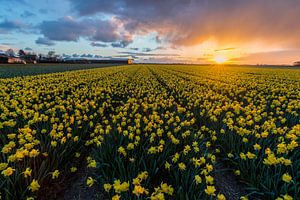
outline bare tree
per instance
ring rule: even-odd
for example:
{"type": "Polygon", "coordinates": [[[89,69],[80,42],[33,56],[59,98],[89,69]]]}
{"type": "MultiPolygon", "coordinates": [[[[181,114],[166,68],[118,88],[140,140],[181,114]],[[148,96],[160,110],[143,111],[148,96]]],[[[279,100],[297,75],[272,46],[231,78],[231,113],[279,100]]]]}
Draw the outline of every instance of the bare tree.
{"type": "Polygon", "coordinates": [[[26,55],[25,51],[21,49],[20,49],[18,53],[19,56],[21,57],[26,55]]]}
{"type": "Polygon", "coordinates": [[[5,52],[8,56],[13,57],[15,56],[15,53],[13,49],[9,49],[5,52]]]}

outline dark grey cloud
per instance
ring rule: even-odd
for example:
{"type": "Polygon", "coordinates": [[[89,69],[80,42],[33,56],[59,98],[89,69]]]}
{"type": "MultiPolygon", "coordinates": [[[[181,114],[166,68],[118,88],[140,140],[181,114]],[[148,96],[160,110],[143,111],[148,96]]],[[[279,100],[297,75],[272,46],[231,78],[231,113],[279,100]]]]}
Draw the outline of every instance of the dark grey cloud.
{"type": "Polygon", "coordinates": [[[91,42],[90,45],[94,47],[106,47],[109,45],[101,43],[97,42],[91,42]]]}
{"type": "Polygon", "coordinates": [[[122,44],[115,42],[116,43],[112,43],[111,46],[115,48],[121,48],[122,46],[122,44]]]}
{"type": "Polygon", "coordinates": [[[2,43],[1,44],[1,45],[5,45],[10,46],[14,44],[15,43],[4,42],[2,43]]]}
{"type": "Polygon", "coordinates": [[[73,56],[63,53],[62,56],[64,58],[71,58],[73,56]]]}
{"type": "Polygon", "coordinates": [[[42,35],[50,40],[57,41],[72,41],[76,42],[81,38],[85,38],[93,42],[91,45],[96,44],[100,44],[95,42],[113,43],[112,46],[125,47],[129,45],[133,41],[132,36],[122,29],[122,24],[117,20],[90,19],[76,20],[71,17],[66,17],[57,20],[49,21],[45,21],[41,23],[38,27],[42,35]]]}
{"type": "Polygon", "coordinates": [[[288,47],[300,45],[300,28],[298,21],[300,17],[300,1],[294,0],[253,0],[249,1],[235,0],[216,0],[212,1],[206,0],[170,0],[166,1],[140,0],[91,0],[87,2],[84,0],[69,0],[74,10],[81,16],[92,16],[98,14],[109,14],[117,17],[124,22],[125,29],[133,34],[143,34],[156,31],[157,35],[156,42],[166,41],[176,45],[192,45],[200,43],[210,38],[214,38],[221,44],[262,41],[288,47]]]}
{"type": "Polygon", "coordinates": [[[95,58],[97,59],[102,58],[106,58],[108,57],[104,57],[100,55],[94,54],[84,54],[78,55],[80,54],[76,54],[70,55],[64,54],[61,56],[68,58],[72,57],[75,58],[95,58]]]}
{"type": "Polygon", "coordinates": [[[65,17],[65,18],[57,20],[51,21],[44,21],[39,27],[41,31],[41,35],[42,34],[47,38],[51,40],[60,41],[78,41],[81,36],[89,36],[95,31],[93,27],[88,24],[84,22],[78,22],[69,17],[65,17]]]}
{"type": "Polygon", "coordinates": [[[33,49],[29,47],[27,47],[23,50],[30,51],[34,50],[33,49]]]}
{"type": "Polygon", "coordinates": [[[23,12],[20,16],[23,18],[33,17],[36,16],[35,14],[31,12],[26,10],[26,11],[23,12]]]}
{"type": "Polygon", "coordinates": [[[9,20],[5,19],[4,21],[0,22],[0,33],[8,33],[12,31],[24,31],[24,29],[26,29],[30,27],[30,25],[24,23],[24,22],[17,20],[9,20]]]}
{"type": "Polygon", "coordinates": [[[140,49],[136,47],[132,47],[132,48],[129,49],[131,50],[138,51],[140,49]]]}
{"type": "MultiPolygon", "coordinates": [[[[168,48],[163,46],[160,46],[154,49],[154,50],[167,50],[168,48]]],[[[170,47],[169,47],[170,48],[170,47]]]]}
{"type": "Polygon", "coordinates": [[[36,44],[44,45],[51,46],[55,45],[55,43],[47,38],[43,37],[39,37],[35,42],[36,42],[36,44]]]}
{"type": "Polygon", "coordinates": [[[148,48],[144,48],[143,47],[142,52],[150,52],[158,50],[165,50],[168,48],[160,46],[155,48],[151,49],[153,48],[150,48],[146,47],[148,48]]]}
{"type": "Polygon", "coordinates": [[[128,34],[124,34],[122,40],[121,40],[117,42],[113,42],[111,45],[112,47],[117,48],[124,48],[126,47],[133,42],[133,38],[132,38],[133,36],[128,34]]]}
{"type": "Polygon", "coordinates": [[[123,55],[121,54],[125,55],[123,54],[130,56],[146,57],[150,57],[148,56],[155,57],[175,57],[180,56],[179,54],[175,54],[163,53],[143,53],[137,52],[121,51],[123,52],[118,52],[118,54],[123,55]]]}
{"type": "Polygon", "coordinates": [[[130,39],[131,40],[123,40],[119,42],[115,42],[111,44],[112,47],[117,48],[123,48],[127,46],[134,41],[130,39]]]}
{"type": "Polygon", "coordinates": [[[191,0],[172,0],[164,1],[142,0],[144,1],[136,0],[113,0],[115,1],[107,0],[90,0],[88,3],[84,0],[69,0],[72,4],[74,9],[78,11],[79,14],[84,16],[91,15],[98,13],[102,13],[113,14],[125,17],[134,18],[139,18],[139,21],[149,22],[150,20],[157,19],[161,19],[162,16],[167,17],[171,17],[170,14],[173,14],[179,10],[180,7],[183,11],[185,6],[191,2],[191,0]]]}
{"type": "Polygon", "coordinates": [[[91,54],[83,54],[81,55],[80,56],[80,57],[85,58],[91,58],[95,56],[91,54]]]}
{"type": "Polygon", "coordinates": [[[146,52],[151,52],[153,50],[150,48],[143,48],[143,50],[141,51],[146,52]]]}

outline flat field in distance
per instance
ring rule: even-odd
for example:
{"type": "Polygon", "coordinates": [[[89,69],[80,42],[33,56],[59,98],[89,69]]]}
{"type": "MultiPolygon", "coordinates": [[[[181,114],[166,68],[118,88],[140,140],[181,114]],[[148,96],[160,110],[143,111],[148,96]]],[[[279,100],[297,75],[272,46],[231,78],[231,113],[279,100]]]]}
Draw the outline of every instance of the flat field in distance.
{"type": "Polygon", "coordinates": [[[117,64],[63,64],[59,63],[55,64],[47,64],[39,63],[37,64],[25,64],[27,65],[19,64],[0,64],[0,78],[11,78],[19,76],[23,76],[34,75],[50,73],[61,72],[86,69],[99,68],[111,66],[115,66],[117,64]]]}
{"type": "MultiPolygon", "coordinates": [[[[152,199],[188,199],[192,200],[207,199],[276,199],[281,200],[300,199],[300,69],[291,67],[217,66],[178,65],[151,65],[141,64],[93,69],[32,76],[0,79],[0,194],[3,199],[46,199],[59,199],[66,185],[72,185],[68,178],[81,175],[85,186],[92,189],[104,199],[152,199]]],[[[35,72],[35,66],[17,66],[30,68],[22,74],[34,74],[44,72],[35,72]]],[[[43,66],[46,72],[58,67],[43,66]]]]}

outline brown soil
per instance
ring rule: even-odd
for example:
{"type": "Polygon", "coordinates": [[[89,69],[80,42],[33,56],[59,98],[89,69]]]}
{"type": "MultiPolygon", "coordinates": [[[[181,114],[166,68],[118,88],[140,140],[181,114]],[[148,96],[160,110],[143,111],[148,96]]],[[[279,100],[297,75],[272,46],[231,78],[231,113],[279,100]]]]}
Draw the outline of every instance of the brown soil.
{"type": "Polygon", "coordinates": [[[88,187],[86,184],[86,180],[90,173],[91,172],[85,171],[83,171],[79,173],[78,172],[77,176],[72,183],[72,185],[64,191],[64,195],[60,198],[57,200],[104,200],[104,197],[102,193],[101,192],[102,190],[100,186],[96,183],[91,187],[88,187]]]}
{"type": "MultiPolygon", "coordinates": [[[[86,168],[86,160],[79,160],[81,164],[77,172],[60,177],[59,181],[55,182],[51,179],[47,182],[43,184],[43,189],[39,191],[38,196],[38,200],[105,200],[103,194],[103,190],[96,181],[93,186],[89,188],[86,184],[86,180],[90,175],[92,178],[92,170],[86,168]]],[[[81,153],[84,154],[86,153],[81,153]]],[[[84,157],[86,156],[81,156],[84,157]]]]}
{"type": "Polygon", "coordinates": [[[103,200],[105,199],[102,193],[101,194],[102,190],[101,187],[95,182],[93,186],[89,188],[86,184],[86,179],[90,176],[91,172],[86,170],[82,170],[71,176],[65,177],[61,179],[61,181],[53,183],[49,183],[49,185],[45,187],[42,191],[40,191],[38,195],[38,199],[43,200],[103,200]]]}
{"type": "Polygon", "coordinates": [[[247,191],[245,189],[245,184],[242,183],[233,173],[232,169],[227,168],[221,161],[218,161],[214,174],[215,182],[217,190],[221,193],[224,194],[227,200],[239,200],[241,196],[245,196],[247,195],[247,191]]]}

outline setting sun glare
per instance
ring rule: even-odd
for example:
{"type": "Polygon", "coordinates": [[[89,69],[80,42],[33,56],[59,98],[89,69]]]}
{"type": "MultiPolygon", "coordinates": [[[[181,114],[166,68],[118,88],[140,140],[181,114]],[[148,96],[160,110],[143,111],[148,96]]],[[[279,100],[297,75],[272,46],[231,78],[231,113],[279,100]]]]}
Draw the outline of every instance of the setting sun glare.
{"type": "Polygon", "coordinates": [[[227,57],[218,55],[218,56],[215,57],[214,60],[217,64],[222,64],[226,62],[227,60],[228,62],[228,58],[227,57]]]}

